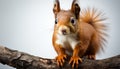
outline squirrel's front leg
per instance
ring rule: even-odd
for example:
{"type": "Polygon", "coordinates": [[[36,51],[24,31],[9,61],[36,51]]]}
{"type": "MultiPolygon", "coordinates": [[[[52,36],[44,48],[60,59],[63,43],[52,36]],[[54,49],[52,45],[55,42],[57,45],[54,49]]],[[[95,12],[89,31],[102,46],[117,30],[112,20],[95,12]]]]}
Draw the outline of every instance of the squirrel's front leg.
{"type": "Polygon", "coordinates": [[[63,66],[64,63],[66,58],[67,58],[67,56],[65,52],[65,49],[60,45],[56,45],[54,46],[56,51],[58,55],[56,58],[56,59],[58,66],[63,66]]]}
{"type": "Polygon", "coordinates": [[[69,64],[72,64],[72,68],[74,68],[76,66],[77,69],[79,64],[79,63],[83,61],[82,60],[79,55],[80,50],[80,46],[76,46],[73,52],[73,54],[69,62],[69,64]]]}
{"type": "Polygon", "coordinates": [[[75,68],[78,68],[79,63],[81,63],[82,62],[82,59],[80,58],[85,52],[87,48],[87,46],[86,45],[84,46],[84,45],[82,45],[81,43],[78,43],[75,47],[73,51],[73,54],[69,62],[69,64],[72,64],[72,68],[76,67],[75,68]],[[85,47],[86,46],[86,47],[85,47]]]}

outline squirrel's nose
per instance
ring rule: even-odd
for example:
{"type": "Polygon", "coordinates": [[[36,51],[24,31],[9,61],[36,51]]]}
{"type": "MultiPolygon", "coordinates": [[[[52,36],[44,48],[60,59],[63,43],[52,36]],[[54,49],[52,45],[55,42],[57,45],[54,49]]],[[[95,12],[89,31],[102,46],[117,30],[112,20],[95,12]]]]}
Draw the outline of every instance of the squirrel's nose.
{"type": "Polygon", "coordinates": [[[66,35],[67,33],[66,29],[63,29],[62,32],[63,35],[66,35]]]}

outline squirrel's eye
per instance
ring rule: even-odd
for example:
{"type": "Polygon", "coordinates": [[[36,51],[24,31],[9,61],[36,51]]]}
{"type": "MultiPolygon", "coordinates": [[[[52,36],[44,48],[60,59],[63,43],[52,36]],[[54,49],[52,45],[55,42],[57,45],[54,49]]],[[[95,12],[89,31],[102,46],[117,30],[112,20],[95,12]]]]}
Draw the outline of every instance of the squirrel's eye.
{"type": "Polygon", "coordinates": [[[71,23],[74,23],[74,19],[71,19],[71,23]]]}
{"type": "Polygon", "coordinates": [[[55,20],[55,24],[59,23],[58,22],[57,17],[55,20]]]}
{"type": "Polygon", "coordinates": [[[75,18],[71,17],[70,21],[74,26],[76,23],[75,18]]]}

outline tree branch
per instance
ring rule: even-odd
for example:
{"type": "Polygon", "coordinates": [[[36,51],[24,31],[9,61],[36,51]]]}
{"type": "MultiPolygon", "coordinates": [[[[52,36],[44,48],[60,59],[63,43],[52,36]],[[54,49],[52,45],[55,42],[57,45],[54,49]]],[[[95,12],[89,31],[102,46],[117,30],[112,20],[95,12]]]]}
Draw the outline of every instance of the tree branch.
{"type": "MultiPolygon", "coordinates": [[[[10,49],[2,46],[0,46],[0,63],[9,65],[10,66],[15,67],[17,69],[61,69],[61,68],[57,66],[56,61],[53,59],[47,59],[31,55],[28,54],[23,52],[18,52],[20,51],[10,49]]],[[[120,55],[114,57],[101,60],[91,60],[83,58],[82,57],[83,61],[80,65],[79,63],[79,68],[82,69],[120,69],[120,55]]],[[[68,63],[68,61],[67,61],[62,69],[71,69],[71,67],[68,63]]]]}

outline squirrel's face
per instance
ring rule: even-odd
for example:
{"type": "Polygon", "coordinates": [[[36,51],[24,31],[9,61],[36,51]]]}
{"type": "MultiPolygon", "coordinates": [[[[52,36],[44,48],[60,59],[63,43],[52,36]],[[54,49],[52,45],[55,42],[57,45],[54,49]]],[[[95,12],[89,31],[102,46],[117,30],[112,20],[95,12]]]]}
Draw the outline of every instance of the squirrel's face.
{"type": "Polygon", "coordinates": [[[80,8],[78,4],[77,5],[76,0],[73,0],[72,5],[70,10],[66,10],[65,12],[65,10],[61,10],[60,7],[60,5],[59,0],[55,0],[54,7],[53,8],[53,12],[55,16],[55,24],[54,31],[59,34],[66,35],[71,34],[76,32],[78,20],[79,20],[79,16],[80,8]]]}
{"type": "Polygon", "coordinates": [[[76,19],[74,14],[72,12],[68,11],[61,10],[56,16],[55,19],[55,29],[56,33],[63,35],[67,35],[75,33],[77,25],[77,19],[76,19]]]}

